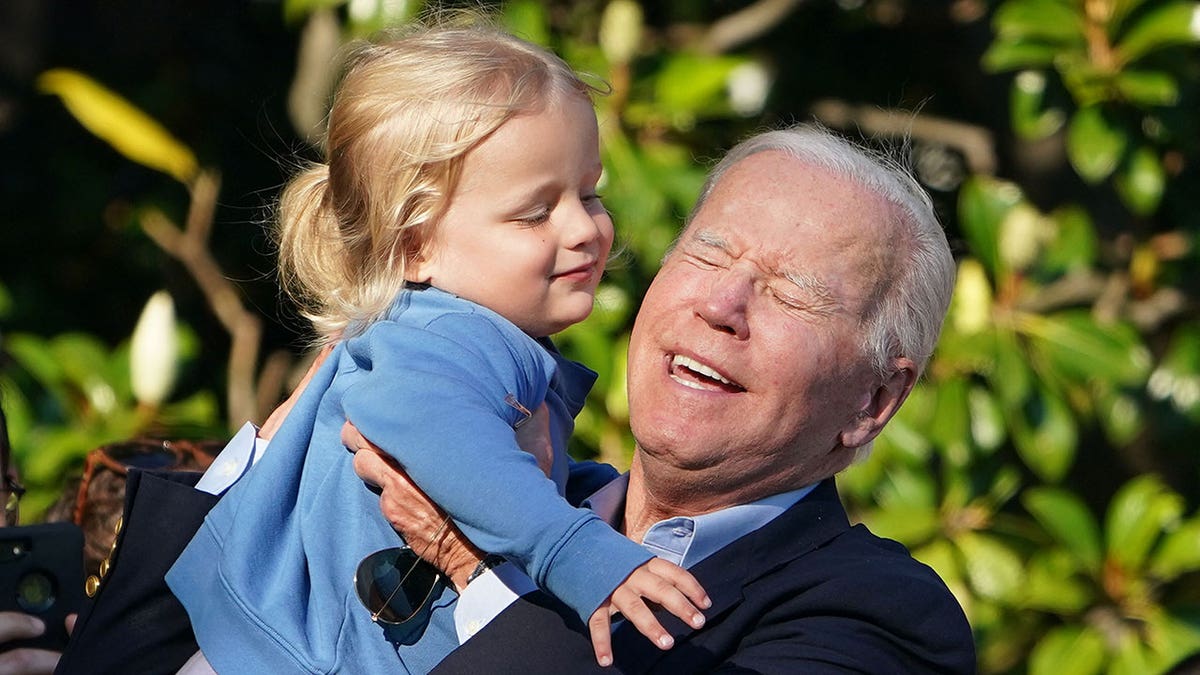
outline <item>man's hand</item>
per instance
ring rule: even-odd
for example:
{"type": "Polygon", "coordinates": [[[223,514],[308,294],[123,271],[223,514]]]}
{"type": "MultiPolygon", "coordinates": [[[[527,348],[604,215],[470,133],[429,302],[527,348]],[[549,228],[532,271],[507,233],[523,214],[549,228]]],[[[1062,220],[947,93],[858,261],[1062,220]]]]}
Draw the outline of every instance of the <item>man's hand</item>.
{"type": "Polygon", "coordinates": [[[673,639],[654,616],[648,602],[660,605],[685,622],[697,629],[704,625],[705,619],[700,610],[710,608],[711,602],[704,590],[691,574],[673,563],[655,558],[636,569],[591,616],[588,623],[597,662],[602,666],[610,666],[613,661],[611,645],[611,617],[619,612],[660,649],[667,650],[673,646],[673,639]]]}
{"type": "Polygon", "coordinates": [[[362,436],[352,424],[348,422],[343,426],[341,437],[343,444],[355,454],[353,462],[356,474],[367,483],[380,488],[380,508],[384,516],[414,551],[445,574],[459,591],[466,587],[468,578],[485,555],[451,523],[443,529],[446,514],[419,489],[396,463],[394,459],[362,436]]]}
{"type": "MultiPolygon", "coordinates": [[[[61,654],[53,651],[34,649],[17,649],[0,654],[0,675],[38,675],[52,673],[57,665],[61,654]]],[[[45,627],[42,621],[36,617],[17,612],[0,612],[0,645],[15,640],[35,638],[45,633],[45,627]]],[[[73,626],[76,615],[67,616],[67,629],[69,634],[73,626]]]]}

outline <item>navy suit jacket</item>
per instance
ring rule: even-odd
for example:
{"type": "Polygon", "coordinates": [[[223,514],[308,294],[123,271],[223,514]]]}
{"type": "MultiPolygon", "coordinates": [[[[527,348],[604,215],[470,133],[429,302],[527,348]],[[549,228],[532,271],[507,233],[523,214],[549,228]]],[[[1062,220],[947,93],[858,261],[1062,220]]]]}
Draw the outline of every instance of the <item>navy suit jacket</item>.
{"type": "MultiPolygon", "coordinates": [[[[974,673],[976,664],[972,633],[960,606],[939,577],[930,568],[914,560],[901,544],[874,536],[862,525],[851,527],[831,479],[767,525],[735,541],[690,569],[714,601],[705,626],[698,631],[662,611],[657,616],[676,639],[670,651],[660,651],[627,623],[614,632],[613,644],[617,672],[844,673],[974,673]]],[[[557,673],[614,672],[596,665],[585,626],[558,602],[538,592],[520,598],[445,660],[433,673],[557,673]]]]}

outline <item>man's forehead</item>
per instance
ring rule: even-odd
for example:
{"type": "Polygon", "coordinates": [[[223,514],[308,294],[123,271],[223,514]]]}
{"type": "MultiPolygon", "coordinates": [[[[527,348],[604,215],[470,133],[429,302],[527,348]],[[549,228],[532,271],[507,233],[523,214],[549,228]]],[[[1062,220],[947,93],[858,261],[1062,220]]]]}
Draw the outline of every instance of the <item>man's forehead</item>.
{"type": "MultiPolygon", "coordinates": [[[[769,246],[762,250],[746,250],[759,249],[758,242],[733,241],[724,234],[707,228],[699,227],[690,232],[690,240],[696,244],[718,250],[732,257],[740,257],[749,252],[755,254],[755,263],[770,275],[780,278],[813,295],[832,301],[833,293],[829,285],[824,280],[807,269],[801,269],[789,255],[790,249],[782,251],[772,251],[769,246]]],[[[733,238],[738,239],[735,232],[733,238]]]]}

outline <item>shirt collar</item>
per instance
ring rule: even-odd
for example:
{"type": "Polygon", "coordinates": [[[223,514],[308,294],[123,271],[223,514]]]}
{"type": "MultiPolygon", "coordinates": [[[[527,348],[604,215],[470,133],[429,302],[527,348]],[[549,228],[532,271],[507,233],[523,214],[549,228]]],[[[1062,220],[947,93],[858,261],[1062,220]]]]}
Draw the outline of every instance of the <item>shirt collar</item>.
{"type": "MultiPolygon", "coordinates": [[[[643,539],[643,545],[657,556],[686,568],[694,565],[743,536],[764,526],[810,493],[818,484],[813,484],[798,489],[774,495],[746,504],[738,505],[694,517],[673,517],[658,522],[650,527],[643,539]]],[[[612,526],[619,525],[623,512],[629,479],[627,472],[599,490],[583,503],[612,526]]]]}
{"type": "Polygon", "coordinates": [[[587,396],[598,377],[596,373],[580,363],[568,359],[562,355],[549,337],[536,339],[538,343],[552,356],[557,365],[557,369],[549,386],[558,392],[567,406],[572,418],[577,416],[585,405],[587,396]]]}

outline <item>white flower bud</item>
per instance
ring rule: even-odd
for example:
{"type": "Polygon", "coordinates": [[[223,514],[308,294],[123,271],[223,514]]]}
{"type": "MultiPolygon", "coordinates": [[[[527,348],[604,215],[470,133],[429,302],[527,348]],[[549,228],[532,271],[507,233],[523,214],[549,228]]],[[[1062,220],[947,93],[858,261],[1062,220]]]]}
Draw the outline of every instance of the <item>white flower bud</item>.
{"type": "Polygon", "coordinates": [[[731,107],[737,114],[748,117],[759,114],[764,107],[772,82],[772,78],[766,67],[760,63],[752,61],[740,65],[731,70],[726,83],[731,107]]]}
{"type": "Polygon", "coordinates": [[[629,63],[635,55],[642,39],[643,15],[641,6],[635,0],[613,0],[606,7],[602,15],[599,32],[599,41],[602,51],[611,64],[620,65],[629,63]]]}
{"type": "Polygon", "coordinates": [[[161,405],[168,397],[173,387],[177,373],[179,348],[176,332],[175,310],[171,296],[165,291],[158,291],[148,300],[139,318],[132,337],[130,364],[132,392],[139,403],[152,406],[161,405]]]}

